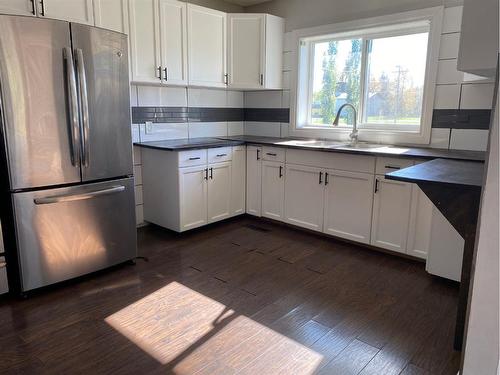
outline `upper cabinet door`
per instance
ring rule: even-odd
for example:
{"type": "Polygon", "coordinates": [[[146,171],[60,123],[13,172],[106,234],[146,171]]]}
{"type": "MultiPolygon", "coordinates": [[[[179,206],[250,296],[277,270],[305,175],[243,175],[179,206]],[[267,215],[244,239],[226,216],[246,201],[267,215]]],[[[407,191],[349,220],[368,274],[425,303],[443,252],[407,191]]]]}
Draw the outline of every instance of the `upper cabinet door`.
{"type": "Polygon", "coordinates": [[[262,88],[264,84],[265,37],[266,30],[265,25],[265,14],[228,14],[228,86],[235,88],[262,88]]]}
{"type": "Polygon", "coordinates": [[[129,2],[130,37],[131,61],[131,81],[135,82],[150,83],[161,83],[162,79],[161,72],[159,27],[159,9],[157,0],[134,0],[129,2]]]}
{"type": "Polygon", "coordinates": [[[188,67],[189,83],[196,86],[217,87],[225,87],[226,61],[226,13],[211,9],[190,4],[188,4],[188,54],[189,58],[188,67]]]}
{"type": "Polygon", "coordinates": [[[93,9],[92,0],[74,0],[70,1],[66,0],[44,0],[39,2],[39,8],[38,15],[44,17],[85,24],[94,25],[93,9]]]}
{"type": "Polygon", "coordinates": [[[160,20],[161,64],[164,83],[178,85],[187,85],[187,8],[185,2],[173,0],[159,0],[160,20]]]}
{"type": "Polygon", "coordinates": [[[0,0],[0,13],[5,14],[19,15],[30,16],[36,16],[36,5],[35,0],[0,0]]]}
{"type": "Polygon", "coordinates": [[[127,0],[93,0],[95,24],[96,26],[126,34],[129,34],[128,15],[128,7],[127,0]]]}

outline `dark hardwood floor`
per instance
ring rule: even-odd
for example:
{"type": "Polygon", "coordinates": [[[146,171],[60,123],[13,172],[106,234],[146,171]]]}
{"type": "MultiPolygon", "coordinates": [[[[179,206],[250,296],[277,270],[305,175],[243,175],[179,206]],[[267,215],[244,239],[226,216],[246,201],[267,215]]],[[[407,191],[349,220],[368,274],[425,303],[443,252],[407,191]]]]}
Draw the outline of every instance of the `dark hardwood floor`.
{"type": "Polygon", "coordinates": [[[136,266],[126,265],[34,294],[25,300],[8,298],[0,300],[0,373],[53,374],[293,374],[457,374],[460,357],[452,348],[458,293],[457,285],[427,275],[423,264],[247,217],[242,217],[181,235],[151,226],[139,230],[139,254],[148,258],[148,262],[138,259],[136,266]]]}

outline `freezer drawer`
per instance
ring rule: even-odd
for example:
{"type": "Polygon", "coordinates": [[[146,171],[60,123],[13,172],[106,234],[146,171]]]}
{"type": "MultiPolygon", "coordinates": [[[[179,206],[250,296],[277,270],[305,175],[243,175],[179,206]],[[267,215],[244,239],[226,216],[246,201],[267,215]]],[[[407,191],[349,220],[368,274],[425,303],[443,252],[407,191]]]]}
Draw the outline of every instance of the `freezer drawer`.
{"type": "Polygon", "coordinates": [[[31,192],[25,192],[13,194],[22,290],[26,291],[72,278],[132,259],[136,256],[136,234],[133,178],[128,178],[80,186],[31,192]]]}

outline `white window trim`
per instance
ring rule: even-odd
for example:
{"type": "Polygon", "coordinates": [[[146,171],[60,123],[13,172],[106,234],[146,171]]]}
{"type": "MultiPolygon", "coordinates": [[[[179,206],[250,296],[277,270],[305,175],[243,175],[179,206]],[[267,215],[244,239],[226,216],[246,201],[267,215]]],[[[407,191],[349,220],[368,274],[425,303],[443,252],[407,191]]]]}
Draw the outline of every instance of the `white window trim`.
{"type": "Polygon", "coordinates": [[[365,128],[359,129],[359,140],[373,142],[397,144],[430,144],[432,116],[433,112],[440,42],[444,6],[435,7],[395,14],[303,29],[293,31],[291,36],[292,40],[292,54],[291,89],[290,93],[291,99],[290,117],[291,121],[290,136],[322,138],[345,141],[349,140],[350,127],[326,128],[300,127],[297,115],[303,113],[298,110],[298,103],[307,103],[307,87],[299,91],[300,76],[298,71],[305,66],[306,61],[300,61],[299,45],[301,39],[332,35],[346,37],[355,37],[366,30],[383,28],[389,31],[393,27],[397,28],[402,24],[423,21],[430,21],[428,49],[421,124],[419,132],[412,131],[369,129],[365,128]]]}

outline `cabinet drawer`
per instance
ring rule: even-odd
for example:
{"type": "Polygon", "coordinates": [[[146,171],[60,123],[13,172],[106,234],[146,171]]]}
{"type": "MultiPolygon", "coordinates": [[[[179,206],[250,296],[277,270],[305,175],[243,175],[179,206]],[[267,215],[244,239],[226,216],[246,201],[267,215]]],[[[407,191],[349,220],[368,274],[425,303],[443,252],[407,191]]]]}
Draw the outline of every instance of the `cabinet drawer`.
{"type": "Polygon", "coordinates": [[[284,148],[272,147],[268,147],[264,146],[263,149],[263,160],[272,161],[284,162],[285,160],[285,155],[286,149],[284,148]]]}
{"type": "Polygon", "coordinates": [[[8,284],[7,277],[5,259],[2,257],[0,257],[0,295],[8,292],[9,288],[8,289],[8,284]]]}
{"type": "Polygon", "coordinates": [[[207,163],[207,149],[197,149],[199,150],[194,150],[182,151],[178,152],[178,167],[186,167],[193,166],[202,165],[207,163]]]}
{"type": "Polygon", "coordinates": [[[399,158],[385,157],[377,157],[376,168],[376,174],[383,175],[387,173],[393,172],[397,170],[412,166],[414,165],[414,160],[410,159],[399,158]]]}
{"type": "Polygon", "coordinates": [[[214,148],[208,149],[208,163],[215,163],[219,162],[230,161],[232,158],[232,148],[230,147],[221,147],[217,148],[214,148]]]}

